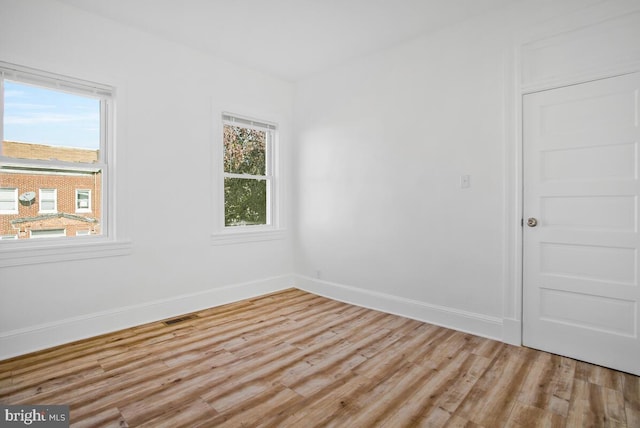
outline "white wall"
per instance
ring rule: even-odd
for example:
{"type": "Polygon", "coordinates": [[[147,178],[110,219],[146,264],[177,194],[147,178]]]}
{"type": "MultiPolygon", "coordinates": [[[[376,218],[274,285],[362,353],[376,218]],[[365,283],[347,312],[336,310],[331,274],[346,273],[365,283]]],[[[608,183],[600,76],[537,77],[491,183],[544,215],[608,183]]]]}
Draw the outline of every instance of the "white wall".
{"type": "MultiPolygon", "coordinates": [[[[290,235],[280,240],[231,245],[211,245],[212,224],[220,209],[213,195],[218,182],[213,182],[212,145],[219,144],[220,133],[213,132],[223,110],[280,123],[283,179],[289,178],[293,88],[291,84],[228,63],[53,1],[0,0],[0,60],[117,86],[117,162],[119,235],[133,242],[132,254],[126,256],[1,268],[0,273],[0,358],[87,336],[291,286],[292,259],[290,235]]],[[[283,192],[285,223],[289,217],[290,192],[286,187],[283,192]]]]}
{"type": "Polygon", "coordinates": [[[560,2],[515,2],[512,6],[367,57],[299,82],[295,102],[296,148],[296,191],[297,235],[295,255],[299,286],[325,295],[517,343],[519,335],[519,296],[514,239],[516,227],[515,205],[516,119],[516,48],[521,37],[544,26],[546,21],[600,2],[567,0],[560,2]],[[462,190],[459,177],[469,174],[471,187],[462,190]]]}

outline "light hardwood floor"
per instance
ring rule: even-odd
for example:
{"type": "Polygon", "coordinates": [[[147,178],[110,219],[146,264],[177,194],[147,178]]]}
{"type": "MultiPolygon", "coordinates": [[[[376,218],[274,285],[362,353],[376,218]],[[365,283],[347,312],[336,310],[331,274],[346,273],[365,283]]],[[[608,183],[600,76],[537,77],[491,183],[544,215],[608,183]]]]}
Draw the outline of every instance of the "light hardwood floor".
{"type": "Polygon", "coordinates": [[[157,322],[0,362],[0,402],[7,404],[70,404],[72,426],[218,427],[225,426],[311,427],[315,426],[360,427],[444,426],[453,427],[584,427],[595,426],[640,427],[640,378],[635,376],[522,347],[517,347],[392,315],[346,304],[294,289],[198,312],[196,318],[170,326],[157,322]]]}

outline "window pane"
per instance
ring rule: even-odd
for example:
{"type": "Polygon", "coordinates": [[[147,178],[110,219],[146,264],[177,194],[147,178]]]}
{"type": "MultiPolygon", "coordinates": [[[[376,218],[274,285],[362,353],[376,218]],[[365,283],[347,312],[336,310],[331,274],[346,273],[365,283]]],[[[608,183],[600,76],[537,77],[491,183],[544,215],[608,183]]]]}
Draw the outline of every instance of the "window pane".
{"type": "Polygon", "coordinates": [[[225,226],[231,226],[254,225],[263,225],[267,224],[267,184],[266,180],[247,179],[235,178],[225,178],[225,226]]]}
{"type": "Polygon", "coordinates": [[[15,209],[15,202],[12,200],[6,201],[8,200],[0,200],[0,212],[5,211],[14,211],[15,209]]]}
{"type": "Polygon", "coordinates": [[[41,199],[40,208],[41,211],[55,211],[55,201],[43,199],[41,199]]]}
{"type": "Polygon", "coordinates": [[[266,132],[242,127],[228,125],[224,125],[224,172],[231,173],[258,175],[262,176],[266,175],[266,132]]]}
{"type": "Polygon", "coordinates": [[[13,212],[17,210],[17,189],[13,188],[0,188],[0,213],[13,212]]]}
{"type": "Polygon", "coordinates": [[[40,189],[40,212],[56,212],[56,189],[40,189]]]}
{"type": "Polygon", "coordinates": [[[100,101],[91,97],[76,95],[50,89],[5,80],[4,103],[4,138],[2,150],[4,156],[21,159],[56,160],[72,162],[93,163],[98,161],[100,145],[100,101]]]}
{"type": "Polygon", "coordinates": [[[46,168],[35,168],[1,167],[0,172],[0,188],[8,188],[17,189],[18,197],[17,207],[12,213],[0,215],[0,235],[17,235],[19,239],[27,239],[41,233],[45,235],[49,232],[36,232],[40,230],[64,230],[67,236],[76,236],[77,230],[89,230],[92,235],[101,234],[101,204],[102,172],[98,170],[90,170],[74,171],[46,168]],[[76,188],[82,188],[96,196],[92,212],[78,213],[76,209],[76,188]]]}

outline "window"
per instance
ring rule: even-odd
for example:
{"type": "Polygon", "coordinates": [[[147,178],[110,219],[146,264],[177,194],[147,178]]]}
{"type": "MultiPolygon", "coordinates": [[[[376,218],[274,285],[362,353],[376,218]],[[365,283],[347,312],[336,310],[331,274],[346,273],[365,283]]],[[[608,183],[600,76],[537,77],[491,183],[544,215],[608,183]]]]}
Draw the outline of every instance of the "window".
{"type": "Polygon", "coordinates": [[[57,213],[57,189],[40,189],[39,193],[40,195],[39,205],[40,205],[39,213],[57,213]]]}
{"type": "Polygon", "coordinates": [[[66,236],[66,232],[65,229],[44,229],[42,230],[31,230],[30,234],[32,238],[45,238],[62,237],[66,236]]]}
{"type": "Polygon", "coordinates": [[[76,189],[75,206],[75,211],[78,213],[87,212],[91,212],[91,189],[76,189]]]}
{"type": "Polygon", "coordinates": [[[271,227],[275,226],[275,199],[273,167],[273,156],[277,127],[272,124],[224,114],[223,119],[223,145],[224,209],[224,225],[227,229],[271,227]]]}
{"type": "Polygon", "coordinates": [[[0,188],[0,214],[16,214],[18,211],[18,188],[0,188]]]}
{"type": "Polygon", "coordinates": [[[67,239],[74,240],[75,230],[84,229],[91,223],[91,234],[108,238],[109,212],[105,209],[109,204],[109,157],[112,131],[112,88],[106,86],[0,62],[0,95],[2,118],[0,126],[0,189],[0,212],[13,214],[11,218],[0,223],[0,235],[18,235],[18,241],[39,237],[62,237],[66,228],[71,231],[67,239]]]}

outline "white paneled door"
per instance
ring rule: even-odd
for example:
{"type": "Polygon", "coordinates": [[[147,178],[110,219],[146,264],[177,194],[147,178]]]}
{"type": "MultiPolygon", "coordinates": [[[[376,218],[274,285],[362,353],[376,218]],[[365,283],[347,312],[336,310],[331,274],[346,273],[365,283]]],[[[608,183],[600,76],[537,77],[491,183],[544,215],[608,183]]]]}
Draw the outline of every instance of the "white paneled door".
{"type": "Polygon", "coordinates": [[[640,72],[526,95],[523,101],[524,212],[524,235],[523,344],[527,346],[640,375],[639,305],[640,297],[638,274],[640,239],[638,228],[638,198],[640,191],[638,176],[640,131],[639,124],[640,72]]]}

